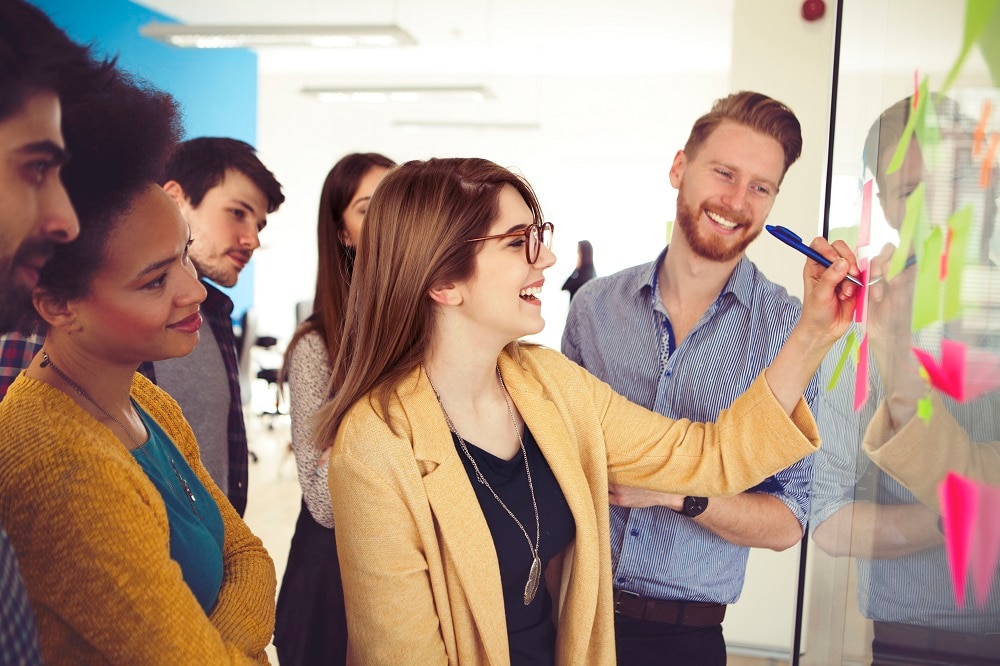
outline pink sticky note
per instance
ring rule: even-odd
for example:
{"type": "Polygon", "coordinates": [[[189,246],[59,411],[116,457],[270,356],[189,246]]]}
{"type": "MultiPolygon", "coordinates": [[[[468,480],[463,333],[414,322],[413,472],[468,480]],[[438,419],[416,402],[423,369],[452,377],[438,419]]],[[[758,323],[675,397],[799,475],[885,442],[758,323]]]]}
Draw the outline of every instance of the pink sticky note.
{"type": "Polygon", "coordinates": [[[970,354],[964,344],[953,340],[945,339],[941,343],[941,359],[939,363],[929,352],[916,348],[911,348],[927,375],[932,386],[938,390],[961,402],[972,400],[1000,386],[1000,356],[977,350],[970,354]]]}
{"type": "Polygon", "coordinates": [[[949,472],[939,487],[939,496],[942,513],[942,524],[945,540],[945,547],[953,585],[953,592],[957,608],[964,608],[966,577],[971,549],[971,542],[978,513],[979,492],[974,484],[953,472],[949,472]]]}
{"type": "Polygon", "coordinates": [[[862,192],[861,211],[857,249],[870,245],[870,232],[871,210],[873,181],[870,179],[864,183],[862,192]]]}
{"type": "Polygon", "coordinates": [[[989,591],[995,579],[995,574],[1000,557],[1000,521],[996,517],[1000,511],[1000,488],[979,483],[979,518],[973,538],[971,557],[970,561],[974,595],[978,608],[985,608],[989,591]]]}
{"type": "Polygon", "coordinates": [[[866,401],[868,396],[868,336],[866,332],[861,341],[858,354],[858,362],[856,376],[854,404],[854,412],[859,411],[866,401]]]}
{"type": "Polygon", "coordinates": [[[962,400],[964,392],[964,384],[966,349],[964,345],[952,340],[944,339],[941,343],[941,359],[938,363],[930,353],[917,348],[911,348],[920,363],[926,371],[932,386],[938,390],[958,400],[962,400]]]}
{"type": "Polygon", "coordinates": [[[964,388],[964,397],[966,401],[975,399],[988,392],[1000,387],[1000,356],[979,350],[974,350],[967,353],[966,374],[964,388]]]}
{"type": "MultiPolygon", "coordinates": [[[[858,287],[858,292],[856,300],[855,315],[855,322],[863,324],[867,320],[868,292],[867,287],[858,287]]],[[[868,284],[869,263],[867,258],[858,259],[858,266],[860,273],[858,280],[864,285],[868,284]]]]}

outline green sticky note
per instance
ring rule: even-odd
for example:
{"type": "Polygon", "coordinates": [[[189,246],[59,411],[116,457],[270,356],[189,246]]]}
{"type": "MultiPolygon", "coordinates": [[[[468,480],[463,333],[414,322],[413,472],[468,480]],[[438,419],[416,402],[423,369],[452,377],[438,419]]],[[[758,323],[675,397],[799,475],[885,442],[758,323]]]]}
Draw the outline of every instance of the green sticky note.
{"type": "Polygon", "coordinates": [[[849,356],[856,355],[857,351],[857,344],[855,332],[853,330],[848,333],[844,348],[831,376],[826,388],[827,391],[832,391],[836,385],[849,356]]]}
{"type": "Polygon", "coordinates": [[[899,232],[900,241],[899,245],[891,257],[887,273],[887,279],[892,279],[904,269],[906,261],[909,256],[919,221],[923,212],[926,186],[921,182],[907,198],[904,219],[899,232]]]}
{"type": "Polygon", "coordinates": [[[920,399],[917,404],[917,415],[925,424],[929,424],[933,414],[933,405],[932,400],[926,396],[920,399]]]}
{"type": "Polygon", "coordinates": [[[910,114],[886,172],[888,174],[894,173],[901,167],[910,143],[918,124],[922,125],[925,121],[926,111],[928,105],[928,94],[929,88],[928,77],[925,77],[918,87],[917,106],[910,114]]]}
{"type": "MultiPolygon", "coordinates": [[[[923,107],[922,117],[917,119],[914,129],[914,133],[921,150],[926,170],[933,171],[938,161],[939,147],[941,137],[935,103],[929,103],[923,107]]],[[[924,94],[923,87],[920,94],[924,94]]]]}
{"type": "Polygon", "coordinates": [[[843,240],[849,247],[857,249],[860,231],[858,226],[850,226],[846,227],[840,227],[830,228],[828,232],[827,239],[831,244],[837,240],[843,240]]]}
{"type": "Polygon", "coordinates": [[[959,318],[962,312],[963,306],[961,295],[962,283],[968,248],[969,236],[973,220],[973,208],[971,204],[952,214],[948,221],[948,226],[952,234],[947,265],[947,273],[944,286],[943,320],[950,321],[959,318]]]}
{"type": "MultiPolygon", "coordinates": [[[[1000,4],[1000,0],[967,0],[966,4],[964,32],[962,46],[959,54],[949,73],[943,86],[941,92],[947,91],[957,77],[973,45],[983,37],[1000,4]]],[[[996,40],[996,35],[992,35],[992,40],[996,40]]]]}
{"type": "Polygon", "coordinates": [[[934,227],[924,244],[923,260],[917,262],[917,278],[914,290],[914,298],[912,322],[912,330],[915,332],[940,319],[941,284],[940,279],[940,258],[944,248],[945,240],[944,230],[940,227],[934,227]]]}
{"type": "Polygon", "coordinates": [[[978,42],[980,50],[989,70],[994,87],[1000,87],[1000,2],[994,2],[994,10],[981,34],[978,42]]]}

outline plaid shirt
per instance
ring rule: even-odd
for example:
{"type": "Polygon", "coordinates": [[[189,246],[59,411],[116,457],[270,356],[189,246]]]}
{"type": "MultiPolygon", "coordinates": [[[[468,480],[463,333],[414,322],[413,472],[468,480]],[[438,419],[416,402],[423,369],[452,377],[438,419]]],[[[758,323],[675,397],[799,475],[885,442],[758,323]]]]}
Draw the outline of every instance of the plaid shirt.
{"type": "MultiPolygon", "coordinates": [[[[201,280],[209,293],[201,306],[202,317],[209,323],[219,347],[227,372],[227,378],[230,388],[230,403],[227,426],[229,455],[228,498],[241,517],[245,511],[247,499],[248,467],[248,447],[243,413],[236,342],[231,319],[234,304],[225,294],[206,281],[201,280]]],[[[33,358],[42,347],[44,336],[36,334],[27,336],[11,333],[0,336],[0,401],[4,397],[9,387],[20,372],[28,366],[33,358]]],[[[156,383],[155,371],[152,363],[145,362],[139,368],[139,372],[156,383]]]]}
{"type": "Polygon", "coordinates": [[[0,664],[36,665],[41,664],[41,660],[34,618],[19,570],[14,551],[5,532],[0,527],[0,664]]]}
{"type": "Polygon", "coordinates": [[[33,358],[41,348],[45,336],[35,334],[28,336],[23,336],[17,333],[10,333],[0,336],[0,400],[2,400],[10,386],[21,371],[27,368],[33,358]]]}

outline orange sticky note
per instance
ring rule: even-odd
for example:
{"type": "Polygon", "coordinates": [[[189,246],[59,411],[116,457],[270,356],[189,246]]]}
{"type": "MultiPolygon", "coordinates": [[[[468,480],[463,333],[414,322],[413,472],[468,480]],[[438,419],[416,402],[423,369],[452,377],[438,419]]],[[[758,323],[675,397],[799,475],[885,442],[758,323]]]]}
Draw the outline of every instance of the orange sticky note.
{"type": "Polygon", "coordinates": [[[981,166],[980,180],[979,185],[984,188],[989,186],[990,180],[991,168],[996,158],[998,147],[1000,147],[1000,134],[995,132],[991,135],[989,144],[981,166]]]}
{"type": "Polygon", "coordinates": [[[976,158],[982,150],[983,144],[985,140],[985,132],[991,111],[991,104],[989,99],[985,99],[983,103],[981,115],[973,134],[972,157],[976,158]]]}

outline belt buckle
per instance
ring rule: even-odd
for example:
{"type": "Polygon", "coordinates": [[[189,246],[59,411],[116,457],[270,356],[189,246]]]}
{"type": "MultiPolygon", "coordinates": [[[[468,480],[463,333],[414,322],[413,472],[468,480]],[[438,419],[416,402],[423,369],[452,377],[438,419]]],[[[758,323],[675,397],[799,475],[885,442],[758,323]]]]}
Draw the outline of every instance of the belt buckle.
{"type": "Polygon", "coordinates": [[[619,606],[623,597],[635,601],[641,601],[642,599],[641,595],[627,590],[620,589],[615,591],[615,613],[621,613],[619,606]]]}

